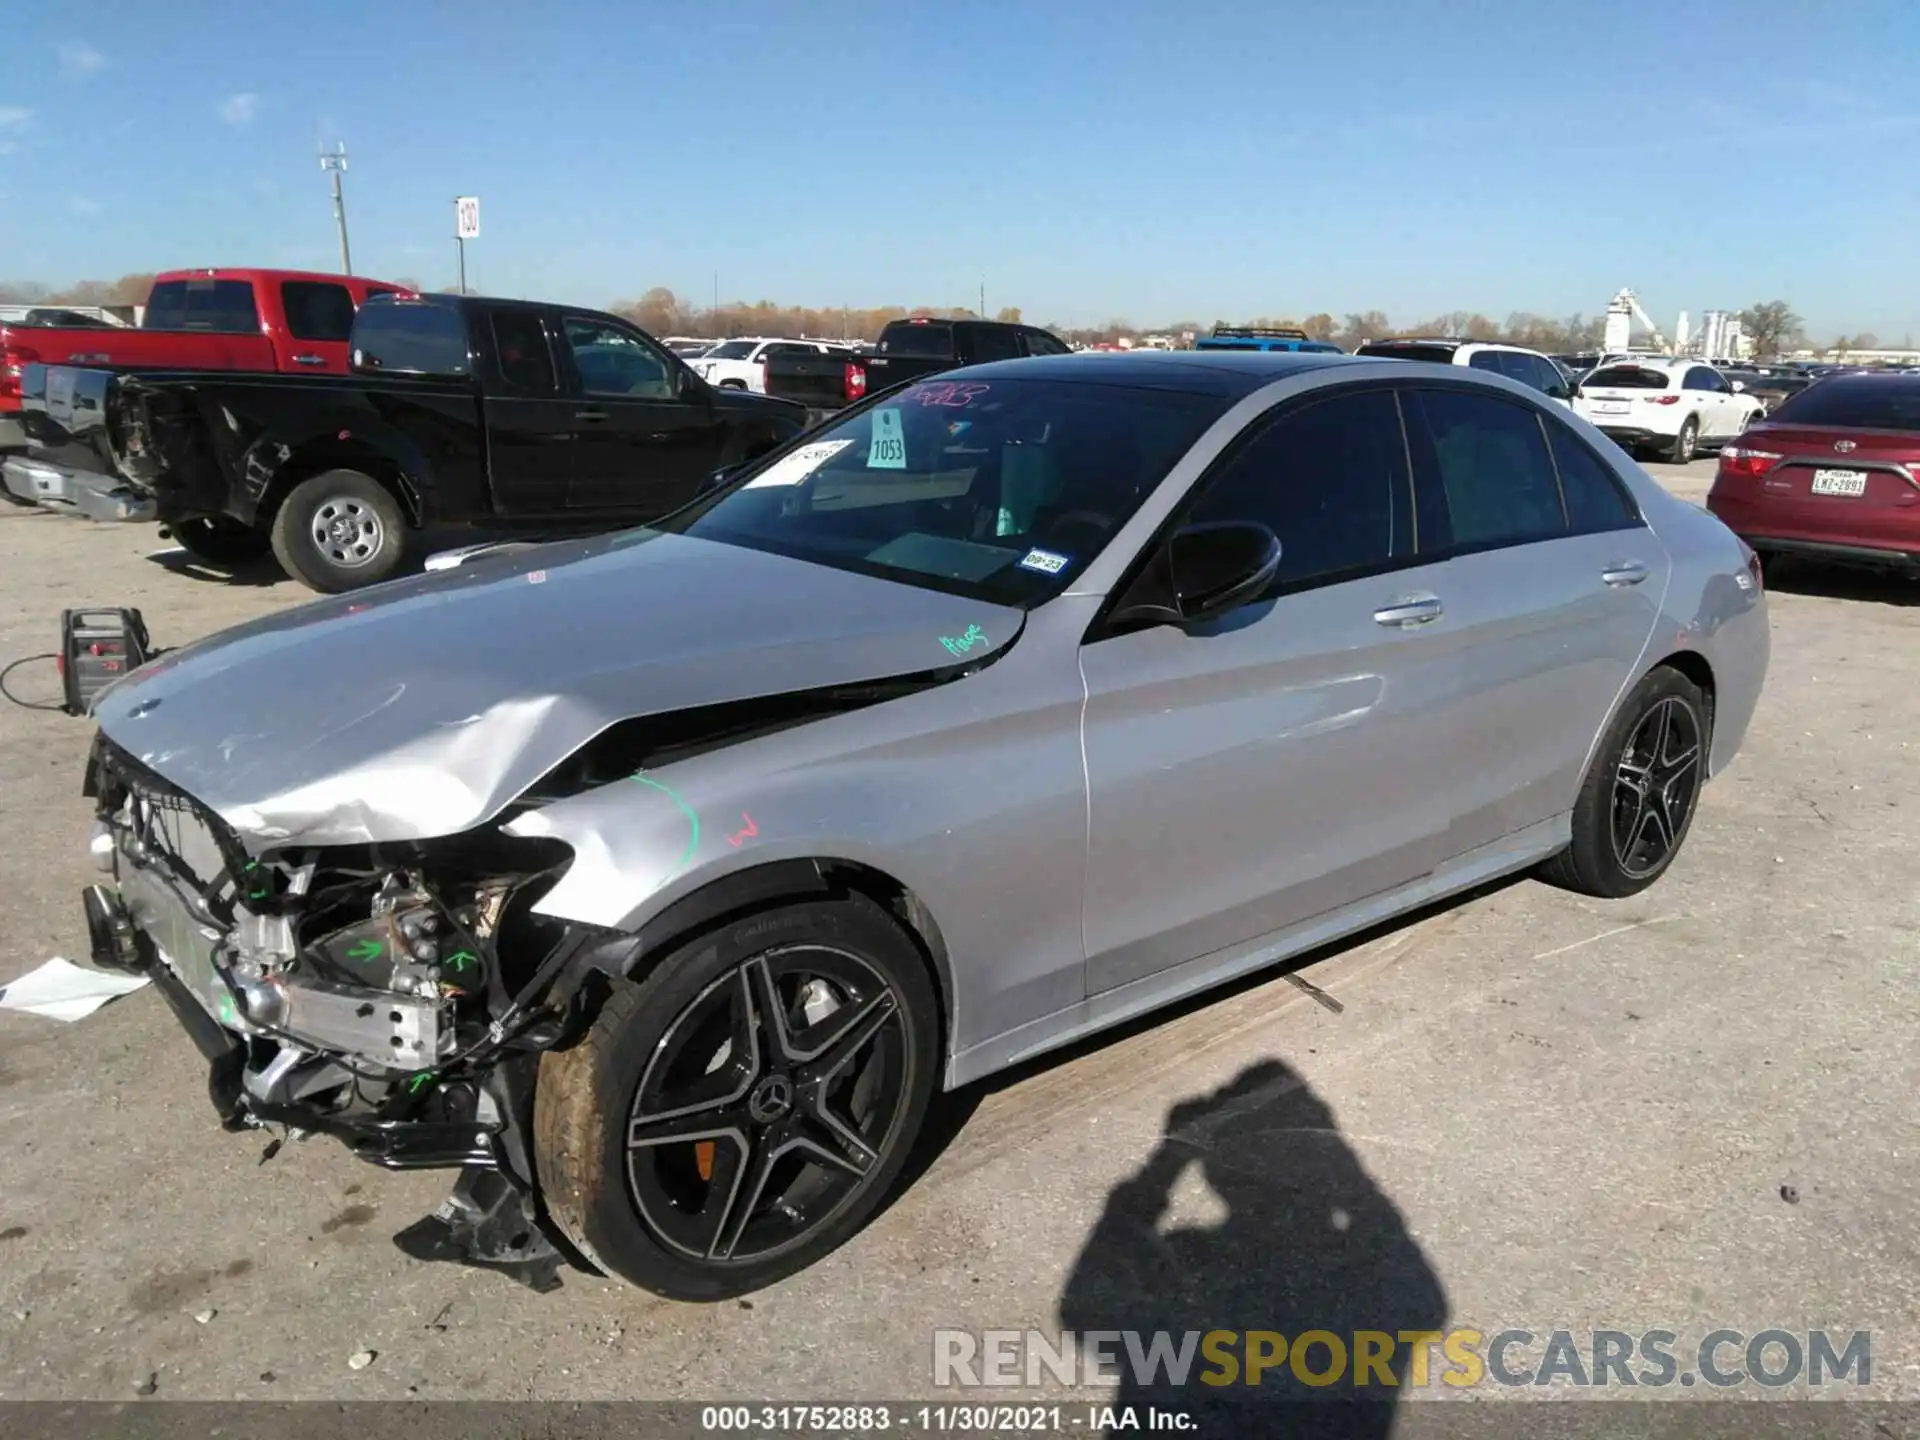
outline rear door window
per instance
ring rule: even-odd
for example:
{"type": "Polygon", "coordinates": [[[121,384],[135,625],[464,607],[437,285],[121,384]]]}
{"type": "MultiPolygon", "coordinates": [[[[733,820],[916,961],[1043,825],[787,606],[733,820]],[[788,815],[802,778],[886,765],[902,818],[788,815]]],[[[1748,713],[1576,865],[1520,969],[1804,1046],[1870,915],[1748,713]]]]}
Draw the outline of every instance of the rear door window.
{"type": "Polygon", "coordinates": [[[260,321],[251,281],[194,278],[157,283],[150,292],[143,323],[145,329],[190,330],[230,333],[259,333],[260,321]]]}
{"type": "Polygon", "coordinates": [[[1475,353],[1469,359],[1469,367],[1511,375],[1504,352],[1490,351],[1483,350],[1475,353]]]}
{"type": "Polygon", "coordinates": [[[1424,389],[1407,391],[1407,397],[1420,420],[1445,497],[1454,546],[1465,551],[1553,539],[1568,533],[1557,476],[1539,418],[1528,405],[1487,394],[1424,389]]]}
{"type": "Polygon", "coordinates": [[[551,396],[557,390],[555,368],[544,326],[538,313],[529,310],[499,309],[492,313],[491,324],[499,370],[503,380],[514,389],[529,395],[551,396]]]}
{"type": "Polygon", "coordinates": [[[1572,534],[1598,533],[1639,526],[1638,511],[1617,477],[1588,447],[1557,422],[1549,421],[1545,423],[1572,534]]]}
{"type": "Polygon", "coordinates": [[[965,334],[969,354],[964,357],[967,363],[975,364],[1017,358],[1022,354],[1020,338],[1013,329],[987,326],[976,328],[965,334]]]}
{"type": "Polygon", "coordinates": [[[328,282],[287,281],[281,287],[282,301],[290,333],[297,339],[343,343],[349,338],[355,314],[353,298],[345,285],[328,282]]]}

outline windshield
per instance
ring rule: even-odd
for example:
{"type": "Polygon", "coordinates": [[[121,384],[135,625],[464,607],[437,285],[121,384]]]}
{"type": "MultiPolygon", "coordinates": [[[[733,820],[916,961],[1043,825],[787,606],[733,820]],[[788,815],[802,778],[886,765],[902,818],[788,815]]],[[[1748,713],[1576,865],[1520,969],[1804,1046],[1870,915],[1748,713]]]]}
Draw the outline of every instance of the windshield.
{"type": "Polygon", "coordinates": [[[749,357],[757,347],[760,342],[748,340],[736,340],[721,343],[706,351],[701,358],[712,359],[744,359],[749,357]]]}
{"type": "Polygon", "coordinates": [[[809,433],[806,441],[654,527],[1002,604],[1032,607],[1066,588],[1233,398],[1048,380],[965,381],[944,377],[912,385],[882,403],[809,433]]]}
{"type": "Polygon", "coordinates": [[[1797,392],[1775,409],[1768,418],[1775,422],[1837,427],[1905,430],[1920,430],[1920,383],[1903,377],[1846,377],[1824,379],[1797,392]]]}

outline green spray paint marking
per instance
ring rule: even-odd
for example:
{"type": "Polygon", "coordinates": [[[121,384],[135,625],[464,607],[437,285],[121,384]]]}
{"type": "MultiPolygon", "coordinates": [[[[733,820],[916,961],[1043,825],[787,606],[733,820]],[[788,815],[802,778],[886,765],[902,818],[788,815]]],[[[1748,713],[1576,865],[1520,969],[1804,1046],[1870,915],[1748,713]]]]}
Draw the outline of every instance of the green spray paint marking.
{"type": "MultiPolygon", "coordinates": [[[[247,899],[253,899],[264,898],[269,894],[270,886],[263,886],[256,889],[247,890],[247,899]]],[[[260,869],[258,863],[249,861],[243,867],[243,875],[250,874],[260,869]]]]}
{"type": "Polygon", "coordinates": [[[963,654],[979,644],[987,643],[987,638],[978,624],[972,624],[961,637],[939,637],[942,644],[953,654],[963,654]]]}
{"type": "Polygon", "coordinates": [[[219,1017],[223,1024],[231,1026],[236,1022],[236,1009],[231,996],[221,995],[218,1004],[219,1017]]]}
{"type": "Polygon", "coordinates": [[[476,964],[478,958],[470,951],[462,949],[446,957],[445,963],[457,972],[462,971],[476,964]]]}
{"type": "Polygon", "coordinates": [[[636,772],[630,779],[665,794],[681,812],[690,825],[690,837],[685,849],[674,866],[674,871],[682,868],[690,861],[698,846],[700,835],[700,823],[697,814],[678,793],[669,786],[636,772]]]}
{"type": "Polygon", "coordinates": [[[434,1077],[434,1073],[430,1070],[417,1073],[409,1081],[406,1087],[409,1093],[416,1094],[428,1084],[434,1077]]]}
{"type": "Polygon", "coordinates": [[[382,950],[381,942],[372,938],[356,942],[346,953],[348,958],[363,961],[369,961],[379,957],[382,950]]]}

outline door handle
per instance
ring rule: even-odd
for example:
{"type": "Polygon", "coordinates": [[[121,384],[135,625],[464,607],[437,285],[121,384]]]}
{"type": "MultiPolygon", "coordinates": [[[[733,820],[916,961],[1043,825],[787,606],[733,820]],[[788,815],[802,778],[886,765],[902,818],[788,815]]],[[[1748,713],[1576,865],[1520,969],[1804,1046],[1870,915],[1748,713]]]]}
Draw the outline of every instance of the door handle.
{"type": "Polygon", "coordinates": [[[1636,585],[1644,581],[1649,575],[1649,567],[1641,562],[1630,560],[1618,560],[1609,564],[1602,572],[1602,579],[1608,586],[1619,587],[1636,585]]]}
{"type": "Polygon", "coordinates": [[[302,354],[304,355],[295,355],[291,357],[296,364],[311,366],[320,366],[326,363],[325,358],[318,355],[302,354]]]}
{"type": "Polygon", "coordinates": [[[576,411],[573,417],[577,420],[592,422],[603,422],[609,417],[606,411],[594,409],[576,411]]]}
{"type": "Polygon", "coordinates": [[[1432,622],[1443,614],[1443,605],[1439,597],[1429,594],[1405,595],[1374,612],[1375,621],[1384,626],[1396,626],[1406,629],[1432,622]]]}

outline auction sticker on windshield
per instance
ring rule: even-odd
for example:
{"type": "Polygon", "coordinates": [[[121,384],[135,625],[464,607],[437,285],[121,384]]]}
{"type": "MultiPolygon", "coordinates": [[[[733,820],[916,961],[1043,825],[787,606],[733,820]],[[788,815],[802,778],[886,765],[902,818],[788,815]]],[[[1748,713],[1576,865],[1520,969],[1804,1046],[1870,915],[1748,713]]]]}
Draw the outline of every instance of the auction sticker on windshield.
{"type": "Polygon", "coordinates": [[[893,408],[881,408],[872,412],[872,431],[866,463],[869,469],[906,469],[906,450],[901,412],[893,408]]]}
{"type": "Polygon", "coordinates": [[[795,485],[805,480],[830,459],[852,444],[851,439],[815,442],[801,446],[749,481],[744,488],[757,488],[795,485]]]}
{"type": "Polygon", "coordinates": [[[1057,574],[1066,567],[1072,557],[1033,547],[1018,563],[1019,568],[1046,574],[1057,574]]]}

